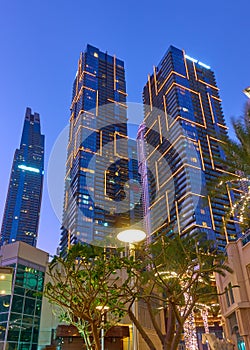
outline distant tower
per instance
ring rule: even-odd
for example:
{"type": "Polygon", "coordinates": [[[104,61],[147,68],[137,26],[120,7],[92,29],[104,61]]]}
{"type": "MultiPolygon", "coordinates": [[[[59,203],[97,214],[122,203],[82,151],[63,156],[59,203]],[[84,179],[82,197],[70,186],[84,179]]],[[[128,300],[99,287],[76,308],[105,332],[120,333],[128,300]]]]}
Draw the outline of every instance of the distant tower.
{"type": "Polygon", "coordinates": [[[40,211],[42,194],[44,171],[44,135],[41,135],[40,126],[40,118],[38,113],[31,114],[31,108],[27,108],[26,111],[20,146],[15,152],[11,173],[8,191],[2,224],[0,245],[11,243],[15,241],[23,241],[32,246],[36,246],[37,240],[40,211]]]}
{"type": "Polygon", "coordinates": [[[138,171],[141,177],[142,191],[142,203],[143,209],[144,227],[147,234],[148,240],[149,241],[150,241],[151,229],[150,208],[149,210],[150,205],[149,194],[149,182],[148,178],[146,154],[145,133],[146,127],[144,123],[142,123],[139,127],[137,135],[137,139],[138,159],[138,171]]]}
{"type": "Polygon", "coordinates": [[[130,192],[129,190],[130,206],[130,226],[134,228],[142,229],[144,225],[143,218],[143,213],[142,200],[143,196],[142,177],[139,171],[138,152],[138,144],[137,140],[129,139],[128,144],[128,156],[129,160],[128,164],[129,178],[129,186],[130,192]]]}
{"type": "Polygon", "coordinates": [[[170,46],[167,52],[154,70],[152,75],[148,76],[148,81],[143,90],[143,99],[145,106],[145,114],[144,118],[146,143],[154,146],[152,151],[146,150],[147,167],[154,173],[154,178],[149,177],[150,199],[149,207],[151,220],[152,234],[160,231],[170,233],[172,228],[181,235],[191,230],[201,230],[206,233],[208,238],[216,240],[219,248],[223,249],[228,241],[237,239],[239,232],[237,222],[232,218],[226,224],[223,220],[226,212],[226,208],[233,204],[234,198],[232,191],[228,187],[228,194],[221,197],[211,198],[207,191],[207,184],[213,179],[218,177],[226,171],[220,159],[226,159],[222,146],[222,138],[227,135],[227,129],[222,111],[219,93],[214,74],[210,67],[202,62],[187,55],[180,49],[170,46]],[[174,189],[170,188],[172,182],[174,189]]]}

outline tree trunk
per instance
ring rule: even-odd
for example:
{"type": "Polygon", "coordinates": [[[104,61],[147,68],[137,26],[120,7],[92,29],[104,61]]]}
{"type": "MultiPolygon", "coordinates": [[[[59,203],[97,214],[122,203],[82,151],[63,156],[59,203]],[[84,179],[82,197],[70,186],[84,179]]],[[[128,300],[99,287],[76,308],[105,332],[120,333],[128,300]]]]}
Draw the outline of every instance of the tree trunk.
{"type": "Polygon", "coordinates": [[[93,337],[94,342],[95,350],[101,350],[100,339],[99,331],[96,325],[97,324],[92,324],[91,326],[93,337]]]}
{"type": "Polygon", "coordinates": [[[84,340],[85,346],[86,346],[86,350],[93,350],[90,340],[89,334],[85,333],[87,332],[83,332],[81,333],[84,340]]]}
{"type": "Polygon", "coordinates": [[[181,339],[183,327],[184,326],[179,324],[177,327],[175,335],[173,339],[171,348],[168,350],[177,350],[181,339]]]}
{"type": "Polygon", "coordinates": [[[175,335],[174,336],[176,324],[176,319],[172,305],[171,306],[171,302],[168,307],[168,314],[165,327],[166,329],[166,335],[164,340],[163,349],[164,350],[171,350],[171,346],[175,335]]]}
{"type": "Polygon", "coordinates": [[[128,310],[128,314],[131,320],[135,325],[138,331],[141,335],[144,340],[148,346],[150,350],[157,350],[153,343],[144,330],[140,323],[135,316],[130,308],[128,310]]]}

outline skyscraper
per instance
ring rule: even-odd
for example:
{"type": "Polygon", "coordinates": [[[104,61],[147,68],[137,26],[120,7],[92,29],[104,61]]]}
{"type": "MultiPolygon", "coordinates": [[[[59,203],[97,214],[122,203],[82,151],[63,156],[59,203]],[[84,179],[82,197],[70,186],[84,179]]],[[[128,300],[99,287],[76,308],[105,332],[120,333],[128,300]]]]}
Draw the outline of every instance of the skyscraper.
{"type": "Polygon", "coordinates": [[[73,86],[70,122],[69,140],[67,154],[62,232],[61,236],[60,247],[61,252],[65,252],[70,245],[79,241],[88,243],[108,241],[114,233],[114,228],[119,221],[125,225],[129,223],[129,203],[127,126],[126,101],[126,89],[124,67],[124,62],[88,44],[86,50],[80,54],[77,71],[73,86]]]}
{"type": "Polygon", "coordinates": [[[150,205],[149,192],[149,186],[147,166],[146,145],[144,140],[145,136],[146,127],[144,123],[143,123],[139,126],[137,134],[137,145],[138,153],[137,151],[138,157],[137,155],[138,161],[138,173],[139,171],[141,177],[142,191],[142,208],[143,214],[142,216],[144,220],[144,228],[147,234],[147,238],[149,242],[150,240],[150,236],[152,231],[151,227],[150,208],[149,210],[150,205]]]}
{"type": "Polygon", "coordinates": [[[153,74],[148,76],[148,81],[143,90],[143,98],[145,106],[144,122],[146,126],[145,135],[146,144],[151,146],[151,150],[147,146],[147,166],[150,171],[149,181],[150,195],[150,210],[152,233],[163,231],[169,232],[173,229],[181,234],[197,228],[206,233],[208,238],[216,239],[218,246],[223,248],[228,241],[233,240],[237,237],[237,224],[232,217],[227,223],[223,222],[226,208],[232,204],[234,195],[229,187],[226,195],[211,199],[206,188],[211,179],[216,178],[225,171],[220,161],[225,157],[221,146],[222,140],[227,134],[227,130],[221,106],[221,102],[213,71],[209,66],[187,55],[180,49],[171,46],[158,65],[154,69],[153,74]]]}
{"type": "Polygon", "coordinates": [[[20,146],[15,152],[10,178],[1,231],[1,245],[18,241],[22,241],[36,247],[38,231],[43,184],[44,164],[44,135],[41,134],[40,125],[40,118],[38,113],[31,114],[31,108],[27,108],[26,110],[24,123],[20,146]]]}

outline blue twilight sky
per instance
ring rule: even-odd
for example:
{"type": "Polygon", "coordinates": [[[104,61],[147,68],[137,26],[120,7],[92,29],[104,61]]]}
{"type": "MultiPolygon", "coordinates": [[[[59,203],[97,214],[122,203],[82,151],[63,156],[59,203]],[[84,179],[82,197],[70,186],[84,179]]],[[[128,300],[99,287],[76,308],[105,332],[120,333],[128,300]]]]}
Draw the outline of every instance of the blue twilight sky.
{"type": "MultiPolygon", "coordinates": [[[[170,1],[166,0],[128,0],[123,2],[118,0],[21,0],[2,0],[0,7],[0,42],[1,46],[0,65],[0,126],[1,174],[0,189],[0,220],[2,216],[14,151],[19,145],[26,105],[41,114],[42,130],[46,137],[46,165],[55,139],[68,122],[72,84],[80,51],[89,43],[120,58],[125,61],[128,96],[128,101],[141,102],[141,92],[147,78],[147,74],[152,72],[152,66],[157,65],[170,44],[185,49],[186,53],[211,66],[215,72],[223,103],[224,112],[228,123],[232,115],[241,115],[246,98],[241,91],[250,84],[250,63],[249,22],[250,4],[249,0],[228,1],[222,0],[189,0],[170,1]]],[[[47,181],[45,181],[39,236],[38,247],[54,254],[60,238],[60,222],[52,210],[48,196],[47,181]]]]}

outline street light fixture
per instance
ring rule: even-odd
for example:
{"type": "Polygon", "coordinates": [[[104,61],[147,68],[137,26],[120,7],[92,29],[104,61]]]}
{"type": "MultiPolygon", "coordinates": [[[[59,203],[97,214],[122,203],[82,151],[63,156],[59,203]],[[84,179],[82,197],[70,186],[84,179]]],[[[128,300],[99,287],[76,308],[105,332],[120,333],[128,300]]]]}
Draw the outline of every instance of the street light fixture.
{"type": "Polygon", "coordinates": [[[101,350],[105,350],[104,345],[105,338],[104,333],[104,328],[105,316],[104,318],[105,312],[107,312],[109,309],[109,307],[104,305],[105,306],[101,305],[97,305],[99,306],[96,306],[96,308],[99,312],[100,310],[101,316],[101,350]]]}
{"type": "MultiPolygon", "coordinates": [[[[129,253],[135,260],[135,256],[134,245],[142,241],[146,238],[146,234],[143,230],[137,229],[128,229],[118,233],[117,238],[120,241],[125,243],[129,243],[129,253]],[[132,255],[131,253],[132,250],[132,255]]],[[[133,336],[133,350],[137,350],[137,342],[138,344],[137,337],[137,330],[134,323],[132,324],[133,336]]],[[[138,311],[136,307],[137,303],[135,301],[132,306],[133,306],[133,311],[135,315],[136,317],[138,313],[137,311],[138,311]]]]}
{"type": "Polygon", "coordinates": [[[144,231],[137,229],[129,229],[122,231],[117,235],[117,239],[123,242],[132,244],[141,242],[142,241],[146,238],[146,234],[144,231]]]}

